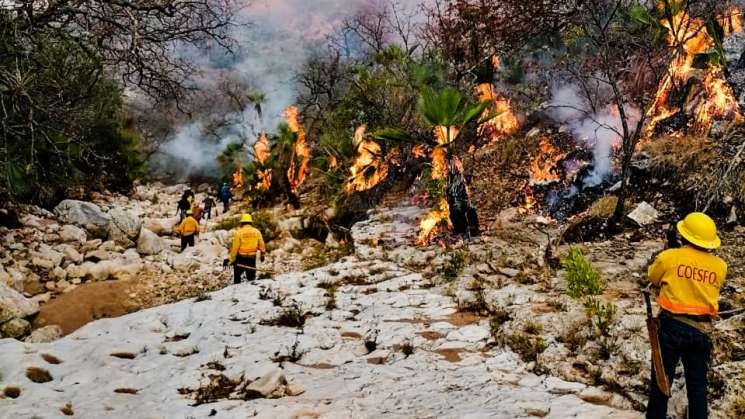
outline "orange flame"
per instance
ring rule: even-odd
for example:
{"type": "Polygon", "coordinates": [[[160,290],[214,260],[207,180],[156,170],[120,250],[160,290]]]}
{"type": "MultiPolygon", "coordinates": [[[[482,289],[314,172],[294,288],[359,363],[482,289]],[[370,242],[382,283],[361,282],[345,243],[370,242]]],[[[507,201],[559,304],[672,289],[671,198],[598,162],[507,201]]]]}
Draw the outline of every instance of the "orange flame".
{"type": "Polygon", "coordinates": [[[241,165],[239,161],[236,161],[236,168],[232,175],[233,179],[233,185],[235,188],[239,188],[243,186],[243,181],[242,170],[241,165]]]}
{"type": "Polygon", "coordinates": [[[266,133],[262,131],[259,136],[258,140],[254,143],[254,152],[257,160],[261,165],[265,164],[268,159],[269,155],[269,146],[266,133]]]}
{"type": "Polygon", "coordinates": [[[422,158],[426,156],[426,146],[422,144],[418,144],[413,147],[412,148],[412,155],[416,158],[422,158]]]}
{"type": "MultiPolygon", "coordinates": [[[[702,100],[688,106],[693,109],[682,109],[670,103],[672,94],[686,85],[695,72],[694,61],[697,54],[704,53],[716,43],[706,30],[705,23],[699,18],[692,19],[683,11],[681,11],[670,20],[664,20],[660,23],[668,29],[668,45],[679,49],[669,67],[667,75],[658,88],[655,99],[648,113],[650,120],[647,127],[647,135],[651,135],[660,122],[684,110],[693,116],[694,129],[707,130],[715,119],[733,119],[739,116],[739,108],[732,90],[724,79],[721,67],[712,65],[707,71],[703,79],[702,100]]],[[[725,30],[726,35],[742,31],[741,14],[736,8],[732,8],[725,15],[718,18],[719,22],[725,30]]]]}
{"type": "Polygon", "coordinates": [[[458,135],[461,130],[456,126],[445,126],[439,125],[434,127],[433,132],[436,140],[439,145],[445,145],[449,143],[453,142],[458,135]]]}
{"type": "Polygon", "coordinates": [[[447,164],[447,149],[443,146],[436,146],[432,152],[432,163],[431,178],[435,180],[442,179],[446,177],[448,173],[447,164]]]}
{"type": "Polygon", "coordinates": [[[511,101],[496,92],[493,85],[489,83],[481,83],[475,87],[475,94],[480,102],[489,102],[489,105],[482,115],[482,123],[478,130],[478,134],[482,136],[487,137],[490,143],[507,136],[513,135],[518,132],[519,126],[518,121],[511,108],[511,101]]]}
{"type": "Polygon", "coordinates": [[[532,189],[528,184],[523,190],[524,198],[524,202],[523,206],[518,208],[518,213],[522,214],[526,214],[532,212],[537,203],[532,189]]]}
{"type": "Polygon", "coordinates": [[[264,191],[268,191],[270,189],[272,178],[272,171],[269,167],[268,169],[260,170],[257,171],[257,175],[259,179],[259,181],[256,186],[256,190],[264,191]]]}
{"type": "Polygon", "coordinates": [[[566,153],[562,153],[552,145],[547,137],[542,137],[540,144],[540,154],[534,157],[530,165],[530,183],[532,184],[555,181],[559,179],[558,173],[555,172],[555,167],[558,162],[566,156],[566,153]]]}
{"type": "Polygon", "coordinates": [[[416,243],[416,244],[421,246],[429,244],[435,236],[440,233],[452,229],[452,225],[450,218],[449,206],[447,201],[443,196],[439,202],[437,207],[430,210],[419,223],[420,230],[416,243]]]}
{"type": "Polygon", "coordinates": [[[287,176],[292,190],[293,194],[304,181],[309,171],[310,155],[310,147],[307,141],[306,134],[298,119],[298,109],[293,106],[289,106],[285,111],[285,117],[289,128],[296,136],[296,140],[293,146],[290,166],[287,172],[287,176]]]}
{"type": "Polygon", "coordinates": [[[365,136],[366,126],[362,125],[356,129],[354,137],[354,143],[357,149],[357,157],[350,169],[351,174],[345,187],[346,192],[360,192],[368,190],[374,187],[387,177],[389,166],[387,161],[383,157],[382,147],[376,142],[365,136]]]}

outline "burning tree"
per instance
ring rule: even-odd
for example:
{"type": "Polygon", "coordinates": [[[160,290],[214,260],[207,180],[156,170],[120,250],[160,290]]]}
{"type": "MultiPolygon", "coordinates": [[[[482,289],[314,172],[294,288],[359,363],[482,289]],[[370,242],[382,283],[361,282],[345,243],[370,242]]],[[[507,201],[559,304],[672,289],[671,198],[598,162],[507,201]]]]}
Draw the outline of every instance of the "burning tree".
{"type": "MultiPolygon", "coordinates": [[[[671,86],[681,79],[681,73],[688,73],[687,67],[693,62],[691,52],[708,50],[703,44],[714,45],[702,31],[721,34],[714,11],[716,4],[712,1],[663,1],[651,5],[644,1],[624,0],[581,0],[582,12],[578,14],[572,26],[580,31],[575,41],[583,44],[584,48],[580,54],[567,53],[564,61],[569,63],[566,70],[580,87],[587,106],[573,109],[582,113],[600,129],[613,131],[618,137],[616,150],[620,161],[620,184],[617,203],[609,224],[612,228],[619,223],[624,214],[632,157],[648,126],[653,126],[676,112],[665,105],[671,86]],[[598,109],[606,106],[619,122],[616,126],[597,117],[598,109]],[[657,42],[664,37],[668,43],[657,42]]],[[[717,55],[715,51],[705,62],[712,62],[717,55]]],[[[713,86],[704,90],[717,90],[713,86]]],[[[717,95],[706,94],[711,99],[717,95]]]]}
{"type": "MultiPolygon", "coordinates": [[[[431,161],[429,178],[436,185],[429,190],[432,208],[420,222],[420,232],[417,240],[417,244],[427,244],[439,233],[454,228],[456,233],[465,236],[479,233],[478,221],[468,193],[461,162],[455,154],[455,142],[466,125],[479,119],[487,107],[487,103],[469,104],[461,93],[451,88],[445,88],[438,92],[426,87],[421,94],[417,106],[418,111],[424,120],[432,129],[432,140],[427,144],[431,149],[431,161]]],[[[391,135],[391,131],[378,134],[378,138],[398,140],[405,138],[412,139],[407,135],[391,135]]],[[[416,153],[420,152],[421,148],[415,147],[416,153]]]]}
{"type": "Polygon", "coordinates": [[[298,111],[296,107],[290,105],[285,112],[285,117],[289,128],[295,137],[295,141],[292,147],[292,152],[289,161],[290,165],[287,171],[287,177],[291,194],[297,197],[297,189],[304,181],[309,172],[310,154],[310,147],[308,143],[305,131],[298,119],[298,111]]]}
{"type": "Polygon", "coordinates": [[[346,192],[360,192],[368,190],[376,186],[387,177],[389,168],[389,156],[385,156],[382,146],[366,135],[366,126],[362,125],[355,130],[354,143],[357,150],[357,156],[353,164],[350,169],[350,176],[345,187],[346,192]]]}

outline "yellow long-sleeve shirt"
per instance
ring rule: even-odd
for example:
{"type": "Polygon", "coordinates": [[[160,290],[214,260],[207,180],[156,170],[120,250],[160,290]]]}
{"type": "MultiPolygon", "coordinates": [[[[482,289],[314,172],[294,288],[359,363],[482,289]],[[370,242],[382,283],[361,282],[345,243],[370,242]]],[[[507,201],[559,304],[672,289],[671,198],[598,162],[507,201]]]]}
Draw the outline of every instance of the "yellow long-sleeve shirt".
{"type": "Polygon", "coordinates": [[[256,255],[257,250],[265,253],[265,244],[261,232],[257,229],[250,225],[244,225],[237,230],[233,238],[229,257],[230,263],[234,263],[237,255],[248,256],[256,255]]]}
{"type": "Polygon", "coordinates": [[[199,223],[191,216],[186,216],[182,221],[176,230],[183,236],[188,236],[199,233],[199,223]]]}
{"type": "Polygon", "coordinates": [[[653,284],[661,288],[658,302],[660,306],[666,310],[676,314],[717,315],[720,290],[725,280],[727,272],[727,264],[720,258],[710,253],[687,246],[677,249],[669,249],[659,254],[648,270],[648,277],[653,284]]]}

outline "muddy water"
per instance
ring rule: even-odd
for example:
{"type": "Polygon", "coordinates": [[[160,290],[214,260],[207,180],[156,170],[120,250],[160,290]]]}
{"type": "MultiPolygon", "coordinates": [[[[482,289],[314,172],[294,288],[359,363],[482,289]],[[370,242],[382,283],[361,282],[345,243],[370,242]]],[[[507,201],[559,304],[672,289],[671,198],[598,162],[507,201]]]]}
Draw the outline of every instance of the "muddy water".
{"type": "Polygon", "coordinates": [[[33,328],[37,329],[49,325],[57,325],[61,327],[64,335],[71,333],[88,323],[101,318],[117,317],[140,309],[129,296],[134,286],[134,281],[105,281],[87,283],[80,286],[68,293],[59,295],[48,303],[41,305],[39,313],[33,323],[33,328]]]}

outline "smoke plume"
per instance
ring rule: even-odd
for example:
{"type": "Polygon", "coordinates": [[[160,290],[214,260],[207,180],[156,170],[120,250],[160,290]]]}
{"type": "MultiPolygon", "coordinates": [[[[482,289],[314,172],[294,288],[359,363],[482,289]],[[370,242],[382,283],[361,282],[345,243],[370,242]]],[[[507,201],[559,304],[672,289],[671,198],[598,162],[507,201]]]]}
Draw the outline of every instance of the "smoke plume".
{"type": "MultiPolygon", "coordinates": [[[[586,97],[582,96],[577,86],[569,84],[561,86],[555,86],[552,91],[552,98],[548,106],[548,112],[553,119],[567,127],[576,139],[585,147],[591,147],[593,151],[593,170],[583,181],[586,186],[595,186],[606,180],[613,172],[612,156],[613,150],[618,148],[622,139],[623,129],[617,106],[612,103],[595,112],[591,110],[586,97]]],[[[633,129],[640,117],[638,109],[627,105],[625,109],[629,127],[633,129]]]]}
{"type": "MultiPolygon", "coordinates": [[[[329,36],[338,31],[344,19],[377,3],[364,0],[245,0],[247,5],[240,11],[241,19],[250,22],[249,26],[236,29],[233,35],[241,47],[236,55],[228,56],[222,52],[191,49],[179,51],[181,55],[198,64],[204,71],[195,82],[199,88],[210,88],[219,73],[227,70],[236,74],[257,92],[261,92],[265,97],[259,114],[253,104],[245,108],[240,115],[233,115],[232,124],[219,132],[218,139],[205,133],[206,124],[198,117],[190,123],[177,129],[172,138],[160,149],[161,154],[153,165],[157,168],[167,166],[169,174],[182,177],[193,175],[215,175],[217,171],[216,158],[229,143],[238,142],[249,146],[254,143],[262,130],[272,133],[283,119],[282,115],[285,108],[296,101],[296,75],[313,51],[324,46],[329,36]]],[[[410,8],[421,0],[407,0],[398,2],[410,8]]],[[[388,0],[381,0],[384,5],[388,0]]]]}

